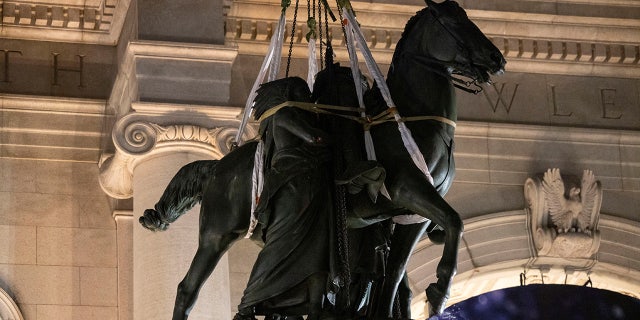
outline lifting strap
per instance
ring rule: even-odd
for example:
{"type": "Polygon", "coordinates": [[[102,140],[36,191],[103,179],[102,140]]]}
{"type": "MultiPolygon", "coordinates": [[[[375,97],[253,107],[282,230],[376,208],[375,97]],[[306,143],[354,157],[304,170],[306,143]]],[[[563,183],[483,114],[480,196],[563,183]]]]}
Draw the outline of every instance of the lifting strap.
{"type": "MultiPolygon", "coordinates": [[[[414,163],[425,175],[429,181],[433,184],[433,180],[423,156],[416,144],[409,129],[407,128],[398,112],[392,99],[388,87],[384,78],[367,45],[361,30],[356,20],[350,5],[346,5],[342,8],[345,19],[344,24],[345,24],[348,41],[347,45],[349,48],[350,60],[352,60],[352,70],[357,69],[357,55],[355,53],[356,48],[359,48],[365,60],[366,65],[370,73],[378,85],[393,118],[397,121],[399,130],[404,144],[414,163]],[[355,67],[353,64],[354,59],[356,62],[355,67]]],[[[353,81],[358,81],[356,77],[353,81]]],[[[356,86],[358,89],[358,82],[356,86]]]]}
{"type": "MultiPolygon", "coordinates": [[[[267,71],[270,71],[266,81],[274,81],[279,71],[281,53],[284,40],[284,35],[286,19],[286,10],[290,3],[288,0],[283,0],[281,13],[276,30],[272,36],[268,51],[264,58],[263,62],[245,105],[242,119],[235,138],[234,145],[238,146],[242,144],[242,135],[252,112],[253,102],[256,96],[259,86],[264,82],[267,71]]],[[[252,174],[252,195],[250,225],[245,238],[250,238],[258,222],[255,212],[264,183],[263,166],[263,144],[261,140],[258,144],[254,158],[254,166],[252,174]]]]}

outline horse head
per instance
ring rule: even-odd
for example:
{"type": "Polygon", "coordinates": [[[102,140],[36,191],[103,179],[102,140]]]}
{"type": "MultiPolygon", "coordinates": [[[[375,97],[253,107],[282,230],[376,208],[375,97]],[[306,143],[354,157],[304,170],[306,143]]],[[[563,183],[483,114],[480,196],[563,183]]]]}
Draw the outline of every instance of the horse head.
{"type": "Polygon", "coordinates": [[[425,56],[432,59],[446,67],[448,72],[468,77],[479,83],[484,83],[490,81],[490,75],[503,73],[506,61],[499,50],[480,30],[468,17],[466,13],[455,1],[449,0],[439,3],[429,0],[425,0],[428,6],[422,16],[425,16],[423,27],[421,32],[410,31],[423,41],[411,41],[417,44],[417,48],[411,48],[414,54],[425,56]]]}

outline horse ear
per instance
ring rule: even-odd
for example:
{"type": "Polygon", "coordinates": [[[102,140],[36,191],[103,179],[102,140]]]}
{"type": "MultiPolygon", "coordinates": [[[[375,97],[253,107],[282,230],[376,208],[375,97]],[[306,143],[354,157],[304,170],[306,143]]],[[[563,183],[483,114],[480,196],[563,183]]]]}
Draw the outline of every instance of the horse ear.
{"type": "MultiPolygon", "coordinates": [[[[432,6],[437,6],[438,4],[438,3],[432,0],[424,0],[424,1],[427,5],[427,6],[431,7],[432,6]]],[[[450,0],[445,0],[440,3],[445,2],[449,1],[450,0]]]]}

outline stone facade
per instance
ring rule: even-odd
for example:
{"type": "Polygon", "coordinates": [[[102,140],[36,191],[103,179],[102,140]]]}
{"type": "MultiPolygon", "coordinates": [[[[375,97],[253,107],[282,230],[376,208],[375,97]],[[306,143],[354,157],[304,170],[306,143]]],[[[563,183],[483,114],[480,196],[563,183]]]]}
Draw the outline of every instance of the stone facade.
{"type": "Polygon", "coordinates": [[[0,251],[0,270],[3,288],[17,303],[25,319],[117,319],[118,303],[118,275],[116,225],[111,215],[111,205],[98,183],[98,169],[94,163],[2,158],[0,164],[2,175],[1,203],[0,214],[2,218],[0,237],[2,244],[0,251]]]}
{"type": "MultiPolygon", "coordinates": [[[[238,127],[240,113],[258,71],[278,15],[280,0],[245,1],[59,0],[46,1],[10,0],[2,2],[0,39],[0,316],[22,317],[27,320],[168,318],[177,285],[186,271],[197,244],[197,207],[167,232],[154,234],[142,229],[136,221],[145,208],[152,207],[173,174],[183,164],[198,159],[215,159],[224,156],[238,127]]],[[[466,226],[452,303],[492,289],[531,283],[584,283],[638,297],[640,286],[640,120],[640,5],[632,0],[579,2],[567,0],[501,0],[493,1],[458,1],[469,15],[507,57],[507,72],[478,95],[458,92],[459,119],[456,135],[457,178],[446,199],[461,213],[466,226]],[[581,175],[583,170],[592,169],[602,186],[598,253],[579,263],[563,257],[540,255],[530,237],[529,205],[525,182],[550,168],[560,168],[564,175],[581,175]]],[[[193,312],[196,319],[229,319],[237,306],[258,248],[249,241],[240,241],[222,260],[193,312]]],[[[409,17],[425,5],[421,0],[353,2],[369,45],[383,70],[387,68],[395,45],[409,17]]],[[[441,249],[425,239],[419,244],[408,269],[415,295],[414,318],[424,313],[424,287],[433,280],[441,249]]],[[[305,3],[301,3],[292,56],[291,74],[306,76],[305,3]]],[[[336,48],[336,59],[346,63],[346,48],[340,43],[336,48]]],[[[337,39],[342,30],[337,24],[329,30],[337,39]]],[[[247,138],[255,134],[251,126],[245,134],[247,138]]]]}

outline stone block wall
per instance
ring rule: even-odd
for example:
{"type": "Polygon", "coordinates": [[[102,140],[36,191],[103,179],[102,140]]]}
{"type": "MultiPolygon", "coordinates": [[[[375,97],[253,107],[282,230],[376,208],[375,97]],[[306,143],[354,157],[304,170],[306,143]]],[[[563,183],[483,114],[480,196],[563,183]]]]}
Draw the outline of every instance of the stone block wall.
{"type": "Polygon", "coordinates": [[[98,181],[98,166],[94,163],[29,160],[0,158],[0,254],[0,287],[10,295],[18,305],[25,320],[117,319],[118,310],[116,226],[108,198],[100,188],[98,181]]]}

